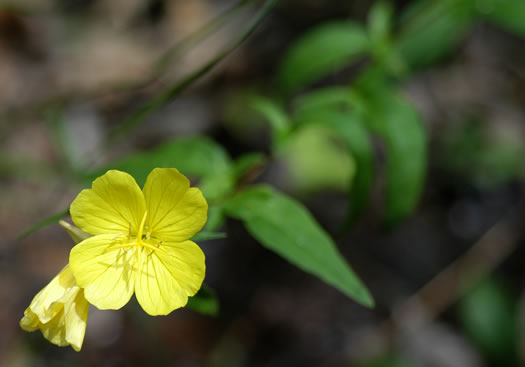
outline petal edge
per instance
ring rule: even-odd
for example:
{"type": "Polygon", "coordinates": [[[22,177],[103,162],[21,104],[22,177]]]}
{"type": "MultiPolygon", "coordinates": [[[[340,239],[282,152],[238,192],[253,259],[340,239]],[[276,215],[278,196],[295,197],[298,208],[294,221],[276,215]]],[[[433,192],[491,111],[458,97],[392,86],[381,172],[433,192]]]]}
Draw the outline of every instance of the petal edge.
{"type": "Polygon", "coordinates": [[[181,242],[189,239],[203,228],[207,220],[207,213],[208,205],[200,190],[196,187],[190,188],[188,179],[175,168],[156,168],[149,175],[143,190],[148,214],[148,219],[147,223],[149,230],[155,238],[171,242],[181,242]]]}
{"type": "Polygon", "coordinates": [[[72,219],[76,226],[85,232],[94,235],[113,233],[128,233],[131,222],[132,229],[136,231],[144,213],[145,209],[145,203],[143,194],[133,177],[127,173],[116,170],[109,170],[103,175],[94,180],[91,189],[85,189],[80,192],[70,205],[70,211],[72,219]]]}
{"type": "Polygon", "coordinates": [[[198,245],[191,241],[185,241],[181,243],[171,243],[163,244],[160,248],[166,252],[155,251],[152,255],[146,250],[143,254],[143,266],[142,271],[137,273],[137,278],[135,282],[135,291],[138,302],[147,314],[154,315],[166,315],[178,308],[185,306],[189,296],[193,296],[200,288],[205,276],[205,259],[204,254],[198,245]]]}

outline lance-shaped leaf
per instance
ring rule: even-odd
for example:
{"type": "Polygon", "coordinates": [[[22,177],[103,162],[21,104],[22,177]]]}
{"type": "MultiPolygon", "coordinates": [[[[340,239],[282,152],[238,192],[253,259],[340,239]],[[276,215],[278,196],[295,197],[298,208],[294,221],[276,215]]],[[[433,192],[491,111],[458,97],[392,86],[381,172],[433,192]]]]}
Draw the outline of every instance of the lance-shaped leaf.
{"type": "Polygon", "coordinates": [[[279,70],[278,79],[280,85],[286,93],[291,92],[308,84],[322,77],[335,72],[366,54],[369,48],[369,40],[364,29],[358,24],[350,22],[332,22],[316,27],[308,32],[292,45],[285,55],[279,70]]]}
{"type": "Polygon", "coordinates": [[[295,119],[300,120],[307,119],[310,113],[315,113],[315,111],[324,108],[331,108],[344,109],[350,107],[351,97],[351,89],[347,87],[330,87],[326,88],[315,89],[311,92],[302,95],[296,99],[293,104],[295,115],[295,119]]]}
{"type": "Polygon", "coordinates": [[[298,202],[266,186],[256,186],[241,192],[224,204],[224,209],[229,216],[242,220],[249,232],[265,247],[273,251],[301,269],[318,277],[339,290],[349,297],[366,306],[371,307],[374,303],[370,293],[353,271],[335,245],[332,239],[320,226],[306,209],[298,202]]]}
{"type": "Polygon", "coordinates": [[[426,168],[426,138],[422,122],[419,116],[411,105],[399,98],[395,98],[383,105],[384,110],[381,116],[382,123],[375,124],[375,130],[384,140],[386,144],[387,180],[387,198],[386,219],[388,223],[394,223],[408,215],[413,211],[419,200],[423,185],[426,168]]]}
{"type": "Polygon", "coordinates": [[[381,71],[371,70],[361,77],[355,84],[353,97],[353,105],[369,129],[384,141],[386,153],[387,192],[386,203],[386,222],[391,225],[404,218],[413,211],[419,200],[422,191],[426,168],[427,151],[426,144],[426,135],[422,120],[413,106],[409,103],[390,85],[386,81],[381,71]]]}
{"type": "Polygon", "coordinates": [[[438,61],[451,53],[461,40],[474,21],[473,0],[455,0],[451,1],[433,0],[416,2],[404,12],[403,19],[405,24],[395,42],[395,47],[408,66],[415,68],[420,68],[438,61]]]}
{"type": "Polygon", "coordinates": [[[285,140],[288,133],[291,127],[291,123],[285,111],[280,106],[270,99],[260,96],[255,96],[250,101],[250,106],[257,112],[264,117],[271,127],[274,147],[278,147],[281,142],[285,140]]]}
{"type": "Polygon", "coordinates": [[[28,236],[34,232],[49,225],[54,223],[68,215],[69,211],[69,209],[65,209],[65,210],[50,216],[42,220],[21,232],[17,235],[17,239],[22,239],[28,236]]]}

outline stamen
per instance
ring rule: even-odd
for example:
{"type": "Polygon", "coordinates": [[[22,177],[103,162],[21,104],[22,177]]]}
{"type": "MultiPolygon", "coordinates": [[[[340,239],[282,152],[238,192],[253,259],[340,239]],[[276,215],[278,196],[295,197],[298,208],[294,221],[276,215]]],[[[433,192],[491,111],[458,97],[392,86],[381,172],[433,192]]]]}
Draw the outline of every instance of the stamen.
{"type": "Polygon", "coordinates": [[[127,243],[110,246],[111,247],[106,248],[104,252],[108,252],[113,250],[125,248],[138,247],[139,249],[143,247],[147,248],[153,251],[157,251],[165,255],[168,255],[168,253],[159,247],[162,242],[161,240],[157,245],[153,245],[146,242],[139,242],[137,238],[137,242],[133,243],[127,243]]]}
{"type": "Polygon", "coordinates": [[[123,248],[136,247],[137,245],[137,243],[132,244],[128,243],[123,243],[125,244],[120,244],[107,247],[104,251],[105,252],[113,251],[114,250],[123,248]]]}
{"type": "Polygon", "coordinates": [[[143,246],[153,251],[156,251],[161,253],[165,255],[168,255],[168,253],[162,249],[158,247],[145,242],[143,242],[142,245],[143,246]]]}
{"type": "MultiPolygon", "coordinates": [[[[143,262],[142,255],[142,249],[147,248],[153,252],[158,251],[165,255],[169,255],[166,251],[160,248],[161,243],[162,245],[162,240],[157,243],[158,244],[153,245],[147,242],[143,241],[142,237],[144,230],[149,228],[145,224],[148,212],[147,210],[144,214],[139,227],[136,239],[136,242],[130,242],[113,245],[106,248],[103,252],[107,252],[119,249],[125,249],[134,247],[138,247],[137,255],[138,259],[139,269],[142,269],[143,262]]],[[[145,240],[150,240],[152,232],[148,231],[145,236],[145,240]]],[[[130,231],[128,235],[128,239],[131,240],[131,227],[131,222],[130,225],[130,231]]],[[[122,233],[118,233],[112,240],[116,239],[122,235],[122,233]]]]}
{"type": "Polygon", "coordinates": [[[112,236],[111,241],[113,241],[117,239],[118,238],[124,234],[121,232],[120,232],[118,233],[113,237],[112,236]]]}

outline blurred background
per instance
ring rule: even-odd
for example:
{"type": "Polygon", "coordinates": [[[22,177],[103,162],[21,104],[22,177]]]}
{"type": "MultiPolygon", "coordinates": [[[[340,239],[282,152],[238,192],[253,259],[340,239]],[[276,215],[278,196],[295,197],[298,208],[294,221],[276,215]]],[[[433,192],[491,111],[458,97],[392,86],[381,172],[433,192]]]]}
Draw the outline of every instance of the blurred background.
{"type": "MultiPolygon", "coordinates": [[[[0,366],[265,366],[464,367],[525,365],[525,319],[523,195],[525,135],[525,3],[520,0],[399,0],[389,2],[321,0],[240,1],[224,0],[54,0],[0,0],[0,355],[0,366]],[[369,310],[259,245],[239,221],[229,218],[216,227],[227,237],[199,242],[207,257],[206,285],[216,294],[219,312],[184,308],[164,317],[146,316],[134,299],[120,311],[90,310],[85,342],[81,353],[49,344],[39,332],[25,333],[17,325],[33,296],[64,266],[74,243],[56,221],[81,189],[106,168],[137,166],[174,140],[206,137],[213,141],[232,159],[249,156],[256,162],[242,176],[239,186],[265,182],[302,202],[335,241],[340,251],[374,296],[377,307],[369,310]],[[344,134],[315,123],[296,130],[280,128],[288,121],[300,121],[327,112],[307,109],[317,103],[341,113],[346,107],[325,102],[341,91],[368,131],[369,165],[364,164],[358,148],[346,150],[344,134]],[[395,109],[382,94],[392,89],[403,101],[395,109]],[[43,228],[20,234],[49,217],[43,228]],[[381,117],[401,120],[383,128],[381,117]],[[347,215],[349,195],[352,216],[347,215]],[[367,181],[364,171],[375,177],[367,181]]],[[[166,157],[167,165],[191,157],[166,157]]],[[[213,181],[208,199],[213,200],[217,182],[213,181]]]]}

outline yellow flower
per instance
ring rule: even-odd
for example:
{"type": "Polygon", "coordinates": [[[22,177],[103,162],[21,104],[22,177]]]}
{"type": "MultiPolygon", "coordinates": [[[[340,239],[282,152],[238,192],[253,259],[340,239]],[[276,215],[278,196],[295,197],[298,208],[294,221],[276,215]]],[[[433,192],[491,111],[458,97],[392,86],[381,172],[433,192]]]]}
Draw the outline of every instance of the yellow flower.
{"type": "Polygon", "coordinates": [[[87,301],[84,297],[83,290],[76,285],[75,278],[67,265],[55,278],[34,297],[29,307],[25,310],[24,315],[20,322],[20,326],[27,331],[33,331],[40,329],[44,337],[53,343],[59,346],[64,346],[71,345],[77,352],[81,349],[85,333],[89,309],[89,305],[87,301]]]}
{"type": "Polygon", "coordinates": [[[207,203],[199,189],[189,187],[189,180],[175,169],[165,169],[157,168],[150,172],[142,192],[132,176],[121,171],[111,170],[94,181],[91,189],[83,190],[71,204],[70,211],[73,221],[81,230],[95,236],[84,240],[73,248],[70,255],[70,266],[79,286],[83,288],[86,299],[100,309],[118,309],[127,304],[134,292],[140,305],[149,315],[164,315],[187,304],[188,296],[193,296],[200,288],[205,275],[204,253],[190,238],[202,229],[207,219],[207,203]]]}

